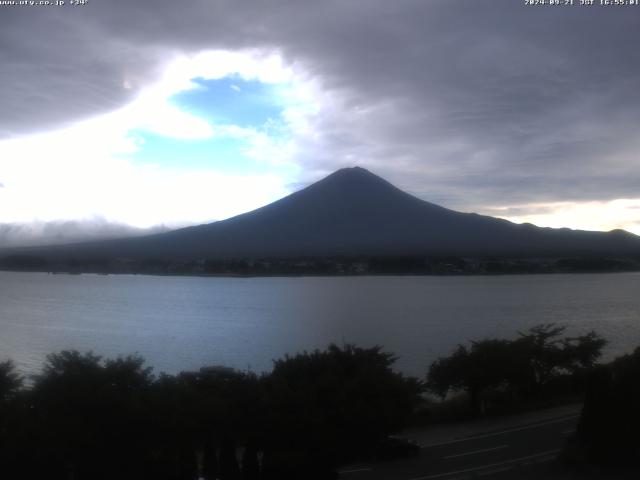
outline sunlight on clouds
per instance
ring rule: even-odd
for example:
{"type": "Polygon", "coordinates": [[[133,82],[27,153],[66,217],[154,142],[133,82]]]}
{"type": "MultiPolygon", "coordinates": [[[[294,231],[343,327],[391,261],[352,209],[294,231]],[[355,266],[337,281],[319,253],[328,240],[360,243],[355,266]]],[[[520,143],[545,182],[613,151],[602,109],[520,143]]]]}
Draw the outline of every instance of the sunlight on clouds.
{"type": "Polygon", "coordinates": [[[136,165],[126,160],[105,154],[98,156],[88,141],[72,142],[76,132],[71,130],[65,133],[70,136],[68,145],[63,150],[60,145],[63,140],[59,134],[37,136],[37,141],[20,140],[0,143],[0,158],[11,158],[12,162],[2,161],[2,169],[4,188],[0,190],[0,222],[48,221],[59,219],[84,219],[98,216],[140,227],[147,227],[163,223],[172,226],[209,221],[228,217],[270,202],[287,194],[285,180],[275,175],[225,175],[209,170],[194,170],[187,172],[174,169],[162,169],[155,166],[136,165]],[[63,151],[64,155],[45,161],[41,158],[53,158],[46,153],[63,151]],[[90,161],[86,161],[87,155],[92,155],[90,161]]]}
{"type": "Polygon", "coordinates": [[[214,137],[238,139],[242,141],[243,145],[241,149],[244,156],[248,158],[275,166],[285,166],[290,162],[294,155],[295,151],[295,141],[286,136],[274,135],[269,135],[268,132],[260,131],[254,128],[241,127],[233,125],[223,125],[212,129],[214,137]]]}
{"type": "Polygon", "coordinates": [[[177,226],[205,222],[215,219],[223,219],[266,204],[288,193],[282,180],[274,175],[225,175],[210,171],[195,171],[185,172],[160,169],[150,167],[136,170],[127,176],[127,181],[119,186],[119,195],[115,201],[105,192],[103,204],[98,207],[103,211],[109,211],[112,217],[120,219],[126,223],[141,227],[149,227],[163,223],[169,226],[177,226]],[[129,198],[138,198],[134,206],[129,202],[129,198]]]}
{"type": "Polygon", "coordinates": [[[222,52],[218,51],[180,57],[169,63],[159,81],[143,90],[136,100],[116,111],[81,122],[67,129],[7,140],[0,142],[0,174],[4,187],[0,191],[0,222],[92,218],[96,216],[141,227],[159,224],[180,225],[226,218],[261,206],[287,194],[288,177],[295,168],[296,140],[309,133],[309,117],[315,115],[319,108],[314,99],[314,87],[285,67],[277,55],[263,55],[258,52],[222,52]],[[170,103],[170,98],[180,92],[200,88],[193,78],[216,79],[230,75],[266,82],[283,84],[287,101],[281,113],[289,133],[284,137],[266,125],[264,129],[246,128],[233,125],[215,125],[170,103]],[[241,151],[246,158],[276,167],[289,166],[275,170],[281,174],[257,174],[244,170],[242,174],[222,174],[212,169],[202,168],[189,170],[137,163],[126,156],[144,150],[144,141],[137,132],[145,132],[182,140],[206,139],[218,137],[240,139],[244,142],[241,151]]]}
{"type": "Polygon", "coordinates": [[[140,129],[160,135],[180,139],[201,139],[210,138],[213,134],[211,126],[204,120],[165,103],[155,101],[152,99],[141,99],[126,114],[130,122],[135,124],[140,129]]]}
{"type": "Polygon", "coordinates": [[[622,229],[640,235],[640,199],[617,199],[606,202],[583,202],[579,203],[565,202],[547,203],[520,205],[513,207],[498,207],[487,209],[487,213],[517,223],[531,223],[539,226],[557,228],[567,227],[574,229],[608,231],[615,229],[622,229]]]}
{"type": "MultiPolygon", "coordinates": [[[[137,100],[121,112],[121,120],[130,124],[128,129],[138,128],[162,135],[178,138],[210,138],[213,134],[212,126],[203,119],[188,113],[170,104],[169,100],[179,93],[204,88],[192,79],[218,80],[234,74],[245,80],[255,80],[265,83],[287,85],[283,90],[286,97],[282,115],[293,131],[298,131],[306,126],[306,118],[317,113],[319,109],[309,82],[284,66],[280,57],[274,54],[266,56],[255,51],[241,52],[214,51],[201,53],[190,57],[184,56],[169,63],[161,79],[154,85],[146,89],[137,100]]],[[[237,92],[242,91],[236,86],[237,92]]]]}

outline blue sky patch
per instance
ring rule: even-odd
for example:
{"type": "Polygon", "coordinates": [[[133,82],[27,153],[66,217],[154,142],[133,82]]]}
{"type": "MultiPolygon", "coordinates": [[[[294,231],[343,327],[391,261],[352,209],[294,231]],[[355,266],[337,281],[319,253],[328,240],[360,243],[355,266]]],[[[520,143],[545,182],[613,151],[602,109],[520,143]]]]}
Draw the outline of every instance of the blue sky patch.
{"type": "Polygon", "coordinates": [[[130,156],[139,163],[153,164],[165,167],[177,167],[187,169],[195,169],[212,168],[222,172],[238,172],[238,163],[246,159],[241,151],[245,146],[243,140],[227,137],[217,137],[210,139],[178,139],[141,131],[133,131],[133,135],[142,141],[139,150],[130,156]]]}
{"type": "Polygon", "coordinates": [[[268,120],[280,120],[280,115],[285,106],[280,86],[272,84],[267,84],[254,80],[245,80],[238,76],[231,76],[215,80],[208,80],[197,78],[192,80],[199,88],[179,93],[170,99],[172,104],[185,111],[202,118],[213,124],[231,124],[243,127],[259,128],[268,120]]]}
{"type": "MultiPolygon", "coordinates": [[[[283,85],[266,84],[255,80],[247,81],[238,76],[231,76],[216,80],[192,79],[200,88],[180,93],[170,99],[171,104],[183,111],[203,119],[215,127],[230,125],[241,127],[264,133],[275,139],[286,140],[290,133],[280,115],[286,106],[283,85]]],[[[137,162],[188,169],[214,169],[222,173],[241,173],[255,172],[263,168],[255,159],[247,158],[243,151],[248,145],[248,139],[229,136],[216,136],[210,139],[185,139],[173,138],[140,130],[136,130],[129,133],[141,140],[139,150],[128,157],[137,162]]]]}

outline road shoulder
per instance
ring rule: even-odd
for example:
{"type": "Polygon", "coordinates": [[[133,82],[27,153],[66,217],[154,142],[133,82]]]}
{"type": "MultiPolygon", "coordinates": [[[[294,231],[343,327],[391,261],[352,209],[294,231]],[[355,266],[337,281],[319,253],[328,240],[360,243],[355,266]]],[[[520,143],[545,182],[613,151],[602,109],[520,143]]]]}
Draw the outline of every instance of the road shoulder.
{"type": "Polygon", "coordinates": [[[415,441],[424,447],[428,447],[450,443],[484,435],[498,434],[505,431],[532,426],[554,421],[578,416],[582,407],[582,403],[578,403],[518,414],[495,417],[483,418],[467,422],[460,422],[409,428],[402,432],[402,436],[415,441]]]}

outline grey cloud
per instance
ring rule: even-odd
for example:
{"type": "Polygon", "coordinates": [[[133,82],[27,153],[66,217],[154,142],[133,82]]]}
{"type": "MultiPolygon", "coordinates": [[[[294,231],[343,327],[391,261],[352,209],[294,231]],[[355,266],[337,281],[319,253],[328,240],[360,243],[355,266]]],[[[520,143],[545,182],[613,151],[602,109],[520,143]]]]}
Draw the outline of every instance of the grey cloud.
{"type": "Polygon", "coordinates": [[[383,0],[242,2],[219,0],[208,2],[140,1],[117,0],[75,9],[12,9],[0,18],[0,103],[9,113],[0,117],[0,134],[19,134],[63,124],[124,105],[137,91],[122,88],[126,76],[139,88],[155,76],[163,58],[174,52],[195,52],[203,49],[260,47],[280,50],[288,62],[320,78],[325,88],[344,103],[316,119],[318,138],[304,148],[302,184],[341,166],[357,163],[370,168],[423,198],[464,210],[476,210],[489,205],[550,201],[605,199],[636,196],[640,175],[635,156],[638,146],[634,129],[640,120],[640,50],[636,48],[640,9],[589,7],[533,8],[512,0],[409,0],[397,3],[383,0]]]}

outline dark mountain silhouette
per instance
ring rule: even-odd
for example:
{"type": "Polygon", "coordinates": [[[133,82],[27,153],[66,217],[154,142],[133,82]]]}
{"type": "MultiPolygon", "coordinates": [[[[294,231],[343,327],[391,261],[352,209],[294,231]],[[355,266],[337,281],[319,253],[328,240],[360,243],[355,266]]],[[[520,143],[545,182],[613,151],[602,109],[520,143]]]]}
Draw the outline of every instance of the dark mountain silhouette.
{"type": "Polygon", "coordinates": [[[421,255],[507,256],[512,257],[634,255],[640,254],[640,238],[625,231],[597,232],[542,228],[527,224],[520,225],[491,217],[453,211],[411,196],[363,168],[356,167],[338,170],[324,179],[267,206],[226,220],[149,236],[43,248],[25,249],[21,251],[52,258],[73,257],[78,258],[99,257],[140,259],[145,258],[160,258],[176,260],[208,258],[287,257],[421,255]]]}

